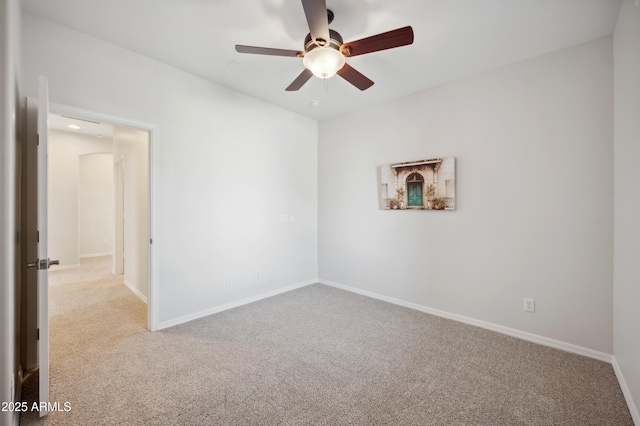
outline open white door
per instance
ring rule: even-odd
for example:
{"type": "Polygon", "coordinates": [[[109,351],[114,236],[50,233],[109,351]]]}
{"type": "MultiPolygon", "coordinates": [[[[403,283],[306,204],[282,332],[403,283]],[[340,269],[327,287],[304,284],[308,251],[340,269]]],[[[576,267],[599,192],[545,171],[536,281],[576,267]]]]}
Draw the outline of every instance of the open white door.
{"type": "Polygon", "coordinates": [[[49,338],[48,315],[48,270],[50,265],[60,263],[48,259],[47,193],[48,179],[47,154],[48,142],[48,86],[46,77],[39,77],[39,99],[27,98],[27,143],[25,149],[25,191],[23,203],[25,214],[23,231],[25,235],[25,252],[28,262],[26,266],[36,270],[25,272],[23,314],[24,337],[23,348],[25,353],[24,366],[26,370],[39,369],[39,381],[38,385],[40,416],[46,416],[49,399],[49,338]]]}
{"type": "Polygon", "coordinates": [[[48,116],[49,112],[48,85],[47,79],[41,76],[39,83],[39,96],[37,110],[37,132],[38,136],[37,159],[37,222],[38,230],[37,253],[38,257],[36,261],[28,264],[28,267],[37,268],[37,319],[38,335],[37,360],[39,371],[39,386],[40,418],[48,413],[49,391],[49,337],[48,314],[48,270],[50,265],[60,263],[56,261],[51,261],[48,257],[47,201],[48,171],[47,165],[48,147],[48,116]]]}

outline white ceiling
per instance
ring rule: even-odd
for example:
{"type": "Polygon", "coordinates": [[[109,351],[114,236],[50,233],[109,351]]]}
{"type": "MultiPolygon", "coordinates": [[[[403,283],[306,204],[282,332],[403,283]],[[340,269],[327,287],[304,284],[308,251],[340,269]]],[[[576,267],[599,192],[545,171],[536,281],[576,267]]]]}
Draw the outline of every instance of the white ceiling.
{"type": "Polygon", "coordinates": [[[376,83],[363,93],[337,76],[330,79],[326,91],[322,80],[313,77],[298,93],[284,90],[303,69],[301,58],[241,54],[234,51],[235,44],[302,50],[304,38],[309,31],[300,0],[22,0],[23,10],[59,23],[290,110],[319,120],[463,78],[521,60],[612,34],[622,0],[327,0],[327,7],[336,14],[331,28],[341,33],[345,42],[355,40],[409,25],[414,28],[415,40],[413,45],[350,58],[348,63],[376,83]],[[313,108],[312,101],[319,101],[320,105],[313,108]]]}
{"type": "Polygon", "coordinates": [[[109,140],[113,139],[113,126],[108,124],[91,121],[83,120],[55,114],[49,114],[48,119],[48,128],[51,129],[73,133],[77,133],[102,138],[109,140]]]}

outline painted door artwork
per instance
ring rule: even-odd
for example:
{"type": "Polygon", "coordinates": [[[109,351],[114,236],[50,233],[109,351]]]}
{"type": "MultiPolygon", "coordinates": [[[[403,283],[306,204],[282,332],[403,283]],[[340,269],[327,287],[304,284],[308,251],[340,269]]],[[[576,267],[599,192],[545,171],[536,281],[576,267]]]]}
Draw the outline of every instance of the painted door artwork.
{"type": "Polygon", "coordinates": [[[418,206],[423,207],[422,186],[422,182],[407,182],[408,204],[411,207],[418,206]]]}
{"type": "Polygon", "coordinates": [[[378,168],[380,209],[387,210],[455,210],[456,206],[455,191],[455,157],[441,157],[422,160],[402,162],[385,165],[378,168]]]}

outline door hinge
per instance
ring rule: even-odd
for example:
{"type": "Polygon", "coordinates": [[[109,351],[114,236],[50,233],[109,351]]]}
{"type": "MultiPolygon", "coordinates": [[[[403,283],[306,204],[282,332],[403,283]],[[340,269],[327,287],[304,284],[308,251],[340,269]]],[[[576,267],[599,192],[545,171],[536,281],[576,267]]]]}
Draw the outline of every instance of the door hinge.
{"type": "Polygon", "coordinates": [[[153,239],[150,239],[150,244],[153,244],[153,239]]]}
{"type": "Polygon", "coordinates": [[[37,137],[37,144],[39,147],[40,143],[39,143],[40,141],[40,135],[38,132],[37,137]]]}
{"type": "Polygon", "coordinates": [[[39,244],[39,231],[37,231],[37,241],[39,244]]]}
{"type": "Polygon", "coordinates": [[[40,340],[40,330],[38,327],[37,332],[37,340],[40,340]]]}

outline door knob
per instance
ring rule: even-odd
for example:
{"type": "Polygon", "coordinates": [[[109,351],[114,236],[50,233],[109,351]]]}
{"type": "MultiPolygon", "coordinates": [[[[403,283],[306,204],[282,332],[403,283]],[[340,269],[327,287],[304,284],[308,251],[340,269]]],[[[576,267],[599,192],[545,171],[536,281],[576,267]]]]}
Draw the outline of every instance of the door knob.
{"type": "Polygon", "coordinates": [[[42,270],[49,269],[51,265],[58,265],[60,264],[59,260],[49,260],[51,259],[41,260],[39,259],[34,262],[27,263],[27,268],[37,268],[38,270],[42,270]]]}

